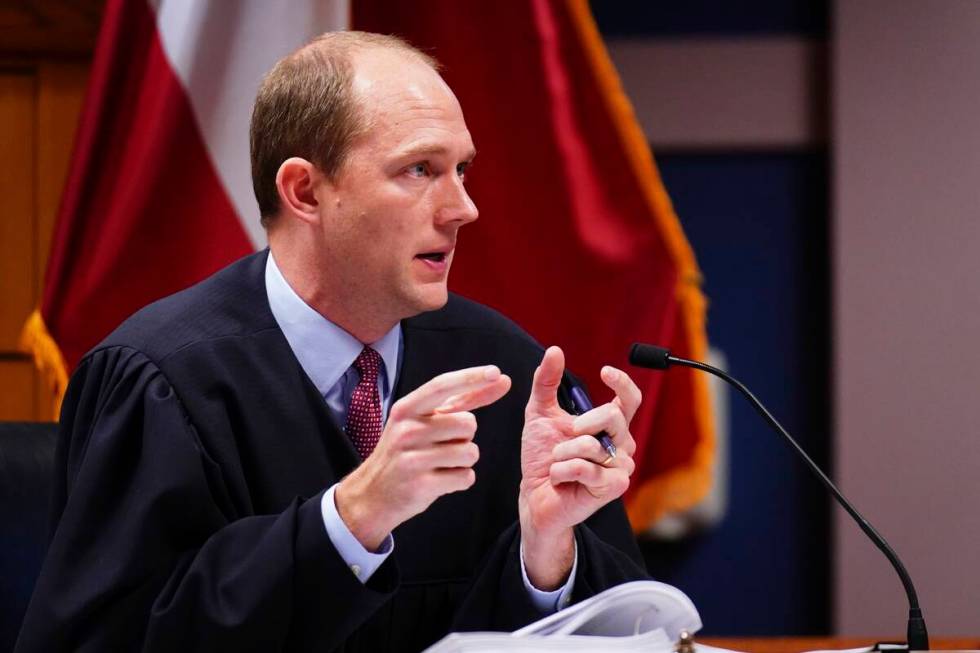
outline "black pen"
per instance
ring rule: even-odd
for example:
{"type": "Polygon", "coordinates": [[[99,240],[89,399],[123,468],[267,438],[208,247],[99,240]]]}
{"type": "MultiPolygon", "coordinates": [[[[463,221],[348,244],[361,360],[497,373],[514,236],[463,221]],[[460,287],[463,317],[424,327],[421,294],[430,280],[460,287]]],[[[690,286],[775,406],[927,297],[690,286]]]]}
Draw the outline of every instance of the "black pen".
{"type": "MultiPolygon", "coordinates": [[[[571,399],[575,412],[580,415],[594,408],[586,394],[580,387],[573,385],[570,391],[571,399]]],[[[607,432],[601,431],[594,435],[608,454],[611,459],[616,457],[616,448],[607,432]]]]}

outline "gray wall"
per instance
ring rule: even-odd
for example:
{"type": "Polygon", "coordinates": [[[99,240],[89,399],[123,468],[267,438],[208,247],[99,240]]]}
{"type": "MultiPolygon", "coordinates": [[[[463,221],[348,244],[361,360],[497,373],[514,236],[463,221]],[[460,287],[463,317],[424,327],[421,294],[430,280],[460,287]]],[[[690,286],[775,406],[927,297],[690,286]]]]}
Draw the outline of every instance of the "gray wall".
{"type": "MultiPolygon", "coordinates": [[[[886,0],[838,0],[835,5],[832,50],[832,112],[835,328],[836,474],[846,492],[900,553],[914,577],[931,631],[935,634],[976,635],[980,624],[980,215],[980,2],[973,0],[902,1],[886,0]]],[[[905,599],[890,567],[850,522],[838,512],[835,569],[837,630],[846,634],[901,634],[905,599]]]]}

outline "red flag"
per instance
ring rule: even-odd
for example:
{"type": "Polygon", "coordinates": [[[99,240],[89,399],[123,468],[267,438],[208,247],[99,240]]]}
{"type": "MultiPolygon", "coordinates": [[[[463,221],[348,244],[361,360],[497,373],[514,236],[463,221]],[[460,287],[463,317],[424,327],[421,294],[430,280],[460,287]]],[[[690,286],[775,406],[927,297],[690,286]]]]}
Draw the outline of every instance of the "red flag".
{"type": "MultiPolygon", "coordinates": [[[[543,0],[505,4],[444,1],[427,4],[424,12],[411,4],[361,0],[353,4],[352,28],[399,34],[443,63],[443,75],[458,96],[479,153],[467,181],[482,218],[463,232],[450,281],[454,290],[495,307],[516,320],[544,344],[558,344],[565,349],[570,368],[582,375],[598,399],[610,396],[597,375],[603,363],[626,369],[629,344],[637,339],[668,346],[678,355],[704,359],[707,352],[700,273],[585,1],[543,0]]],[[[706,381],[680,368],[665,375],[631,370],[646,398],[633,424],[638,468],[626,501],[633,528],[644,529],[664,513],[686,509],[702,498],[709,486],[714,445],[706,381]]]]}
{"type": "Polygon", "coordinates": [[[152,301],[193,284],[232,261],[265,244],[249,176],[248,125],[252,102],[263,74],[280,58],[322,31],[345,26],[347,10],[343,2],[250,3],[230,12],[226,3],[111,0],[106,5],[72,160],[54,233],[41,306],[26,323],[23,340],[60,400],[69,373],[83,354],[132,313],[152,301]]]}

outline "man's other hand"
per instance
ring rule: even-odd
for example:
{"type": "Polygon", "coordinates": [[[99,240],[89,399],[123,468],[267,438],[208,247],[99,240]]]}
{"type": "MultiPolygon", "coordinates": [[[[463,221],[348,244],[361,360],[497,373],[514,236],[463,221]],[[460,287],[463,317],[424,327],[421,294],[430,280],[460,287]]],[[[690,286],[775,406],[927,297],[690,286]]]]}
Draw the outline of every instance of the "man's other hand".
{"type": "Polygon", "coordinates": [[[519,499],[519,511],[525,563],[529,579],[539,589],[552,590],[562,585],[567,578],[574,557],[573,526],[582,522],[607,503],[622,496],[628,487],[635,465],[632,457],[637,447],[628,427],[641,401],[641,391],[625,372],[608,366],[601,370],[602,381],[616,393],[614,399],[579,416],[570,415],[558,405],[557,392],[566,365],[562,349],[553,346],[548,349],[534,375],[531,394],[526,408],[521,451],[522,478],[519,499]],[[617,450],[616,457],[611,459],[594,435],[603,430],[609,434],[617,450]]]}
{"type": "Polygon", "coordinates": [[[338,485],[335,496],[338,513],[352,533],[367,550],[375,551],[395,527],[424,510],[442,495],[467,489],[476,481],[473,467],[479,456],[479,448],[473,441],[477,425],[472,410],[495,402],[509,390],[512,381],[495,366],[481,366],[449,372],[436,377],[394,403],[378,445],[368,458],[338,485]]]}

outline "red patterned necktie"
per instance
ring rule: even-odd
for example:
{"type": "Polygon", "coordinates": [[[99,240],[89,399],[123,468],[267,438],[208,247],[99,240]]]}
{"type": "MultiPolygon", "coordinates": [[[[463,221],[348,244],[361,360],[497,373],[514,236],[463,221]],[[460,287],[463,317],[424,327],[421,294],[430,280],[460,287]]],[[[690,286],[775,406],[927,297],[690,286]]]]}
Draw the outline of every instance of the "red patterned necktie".
{"type": "Polygon", "coordinates": [[[366,459],[378,443],[383,429],[381,405],[378,388],[378,376],[382,361],[381,356],[372,348],[365,346],[353,365],[360,375],[360,379],[353,391],[348,409],[345,430],[362,459],[366,459]]]}

